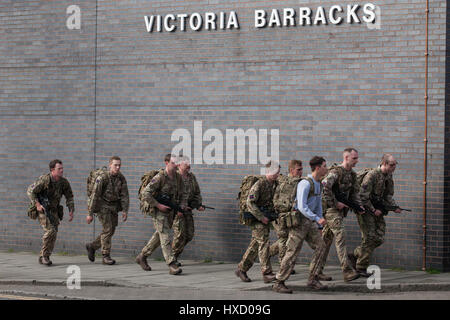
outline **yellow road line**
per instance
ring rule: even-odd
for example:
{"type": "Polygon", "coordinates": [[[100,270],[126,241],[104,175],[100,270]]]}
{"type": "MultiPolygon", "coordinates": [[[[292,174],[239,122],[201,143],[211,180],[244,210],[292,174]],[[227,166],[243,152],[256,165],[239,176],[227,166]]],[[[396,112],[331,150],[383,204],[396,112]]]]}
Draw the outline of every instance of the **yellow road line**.
{"type": "Polygon", "coordinates": [[[17,300],[49,300],[51,299],[41,298],[25,296],[16,295],[0,294],[0,298],[3,298],[17,300]]]}

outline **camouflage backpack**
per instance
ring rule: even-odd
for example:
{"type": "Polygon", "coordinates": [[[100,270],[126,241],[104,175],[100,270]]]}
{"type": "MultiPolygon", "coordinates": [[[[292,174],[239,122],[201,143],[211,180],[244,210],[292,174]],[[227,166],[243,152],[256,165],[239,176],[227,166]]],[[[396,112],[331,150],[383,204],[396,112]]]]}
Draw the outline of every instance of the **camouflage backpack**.
{"type": "Polygon", "coordinates": [[[375,170],[372,168],[365,168],[357,172],[357,179],[359,186],[361,186],[364,179],[367,174],[373,170],[375,170]]]}
{"type": "Polygon", "coordinates": [[[245,176],[241,183],[240,190],[237,198],[239,202],[240,222],[240,223],[245,225],[249,225],[251,224],[251,220],[250,219],[246,219],[243,217],[243,213],[249,211],[247,205],[247,199],[251,188],[256,182],[260,180],[263,176],[259,175],[249,175],[245,176]]]}
{"type": "Polygon", "coordinates": [[[143,191],[145,188],[158,173],[163,172],[164,168],[159,170],[152,170],[144,174],[141,178],[141,184],[138,191],[138,198],[140,202],[140,205],[141,213],[145,215],[152,215],[153,211],[151,207],[150,209],[147,204],[143,201],[143,191]]]}
{"type": "Polygon", "coordinates": [[[100,176],[106,176],[108,168],[105,165],[104,167],[95,169],[91,171],[87,179],[87,201],[88,207],[91,200],[92,194],[93,196],[93,191],[96,179],[100,176]]]}
{"type": "MultiPolygon", "coordinates": [[[[35,202],[30,202],[29,209],[28,207],[27,214],[30,219],[36,220],[39,214],[39,213],[37,210],[35,202]]],[[[34,187],[36,182],[32,184],[27,188],[27,194],[31,194],[31,191],[34,187]]],[[[49,186],[50,179],[47,179],[45,184],[45,188],[48,189],[48,184],[49,186]]],[[[37,181],[38,181],[45,178],[46,175],[41,175],[37,181]]]]}
{"type": "MultiPolygon", "coordinates": [[[[315,195],[315,189],[313,180],[309,177],[294,178],[290,178],[286,176],[280,176],[279,180],[279,184],[275,192],[273,202],[275,210],[280,214],[282,214],[279,219],[280,222],[288,227],[296,226],[300,224],[298,213],[292,211],[296,197],[297,193],[297,187],[301,180],[306,179],[310,184],[310,189],[308,195],[308,199],[315,195]]],[[[320,186],[322,192],[322,183],[320,186]]]]}

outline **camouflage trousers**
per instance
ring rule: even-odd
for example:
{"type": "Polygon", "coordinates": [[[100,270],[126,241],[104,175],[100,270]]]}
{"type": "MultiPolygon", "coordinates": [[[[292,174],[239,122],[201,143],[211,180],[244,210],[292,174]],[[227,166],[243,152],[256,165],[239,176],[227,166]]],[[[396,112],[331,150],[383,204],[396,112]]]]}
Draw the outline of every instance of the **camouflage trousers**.
{"type": "Polygon", "coordinates": [[[40,253],[40,256],[44,256],[49,257],[53,252],[57,236],[59,221],[59,219],[56,212],[51,212],[56,223],[56,226],[52,225],[49,220],[45,213],[39,213],[38,218],[40,224],[44,231],[42,239],[42,245],[40,253]]]}
{"type": "Polygon", "coordinates": [[[183,252],[184,248],[187,244],[189,242],[193,239],[194,235],[194,222],[192,213],[185,213],[182,217],[176,216],[173,223],[173,227],[174,233],[173,238],[172,249],[175,259],[177,259],[179,255],[183,252]]]}
{"type": "Polygon", "coordinates": [[[325,242],[323,240],[320,232],[315,222],[308,219],[302,216],[300,220],[301,222],[299,226],[292,227],[288,229],[287,251],[281,263],[280,268],[276,275],[277,281],[284,281],[288,279],[295,265],[296,260],[301,250],[304,241],[306,240],[314,250],[313,256],[310,265],[310,275],[315,275],[319,274],[326,250],[325,242]]]}
{"type": "Polygon", "coordinates": [[[354,254],[357,258],[357,269],[365,269],[369,266],[372,253],[374,249],[381,245],[384,241],[385,231],[386,226],[384,218],[382,215],[377,217],[377,216],[371,214],[366,211],[366,213],[361,215],[357,215],[358,222],[360,227],[362,238],[361,244],[354,250],[354,254]]]}
{"type": "Polygon", "coordinates": [[[146,257],[151,255],[160,245],[165,260],[168,266],[175,261],[171,246],[170,239],[170,229],[173,223],[173,216],[172,212],[167,213],[163,213],[158,210],[153,218],[153,222],[155,229],[155,231],[151,238],[144,248],[142,249],[141,254],[146,257]]]}
{"type": "Polygon", "coordinates": [[[261,269],[262,274],[268,274],[272,272],[269,253],[269,241],[270,225],[268,224],[266,225],[260,222],[256,222],[251,225],[252,233],[252,237],[250,243],[239,264],[238,267],[241,271],[246,272],[252,267],[257,256],[259,258],[261,269]]]}
{"type": "Polygon", "coordinates": [[[104,208],[97,214],[98,218],[102,225],[103,229],[96,239],[91,243],[92,248],[96,250],[102,248],[102,255],[110,255],[112,237],[118,224],[118,214],[117,210],[115,210],[104,208]]]}
{"type": "Polygon", "coordinates": [[[288,239],[289,231],[286,227],[281,225],[281,223],[276,220],[272,222],[272,224],[277,234],[277,241],[270,245],[269,253],[270,257],[272,257],[278,255],[278,257],[280,265],[283,258],[285,254],[287,249],[286,244],[288,239]]]}
{"type": "Polygon", "coordinates": [[[322,237],[325,243],[325,252],[321,263],[320,270],[321,274],[326,263],[326,262],[333,239],[335,239],[336,250],[340,263],[341,268],[344,273],[349,272],[353,270],[350,263],[347,255],[347,251],[345,239],[344,221],[343,211],[334,208],[330,208],[326,210],[325,217],[327,223],[323,229],[322,233],[322,237]]]}

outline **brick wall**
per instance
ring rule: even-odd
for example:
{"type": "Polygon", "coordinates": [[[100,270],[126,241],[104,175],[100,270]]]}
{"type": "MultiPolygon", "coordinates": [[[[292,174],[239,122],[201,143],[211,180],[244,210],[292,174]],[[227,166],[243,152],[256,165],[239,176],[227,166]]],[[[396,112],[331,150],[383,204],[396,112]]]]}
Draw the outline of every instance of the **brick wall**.
{"type": "MultiPolygon", "coordinates": [[[[85,225],[85,179],[92,168],[106,164],[109,157],[115,153],[123,159],[123,169],[130,189],[131,205],[129,222],[121,223],[113,240],[113,254],[134,255],[143,247],[154,230],[151,221],[140,214],[136,195],[141,175],[147,170],[163,166],[163,156],[175,146],[170,136],[175,129],[185,128],[193,135],[194,121],[202,121],[203,131],[214,128],[225,135],[226,129],[279,129],[281,169],[286,172],[288,159],[299,158],[306,163],[315,153],[324,156],[329,164],[341,161],[341,151],[348,146],[358,148],[361,160],[357,168],[375,166],[384,152],[393,153],[400,162],[395,175],[397,202],[414,210],[411,214],[389,214],[385,244],[375,252],[373,262],[384,267],[420,268],[422,264],[422,203],[425,73],[425,1],[373,1],[381,10],[381,29],[368,29],[365,24],[350,24],[254,29],[253,10],[306,6],[317,9],[316,1],[107,1],[3,1],[0,5],[0,117],[2,137],[0,146],[0,174],[4,182],[0,188],[0,249],[39,250],[41,231],[37,223],[26,218],[27,199],[24,190],[34,179],[48,170],[48,162],[54,158],[61,158],[76,198],[76,217],[72,223],[64,221],[60,227],[56,251],[84,253],[84,244],[100,231],[100,224],[85,225]],[[229,30],[147,33],[143,15],[175,13],[215,12],[235,10],[239,18],[240,30],[229,30]],[[76,3],[81,9],[81,30],[66,29],[66,7],[76,3]]],[[[430,5],[429,45],[428,196],[428,267],[443,269],[447,253],[449,220],[444,214],[444,167],[445,159],[445,130],[448,126],[445,105],[446,1],[432,1],[430,5]]],[[[250,231],[237,223],[236,197],[242,176],[259,172],[260,165],[247,164],[194,164],[192,168],[200,184],[205,202],[217,209],[195,214],[196,236],[182,255],[186,258],[239,261],[250,239],[250,231]]],[[[354,248],[361,239],[355,217],[350,214],[346,221],[349,248],[354,248]]],[[[328,8],[336,4],[345,6],[352,1],[322,1],[321,5],[328,8]]],[[[307,263],[312,251],[305,245],[299,261],[307,263]]],[[[337,263],[334,250],[329,263],[337,263]]]]}

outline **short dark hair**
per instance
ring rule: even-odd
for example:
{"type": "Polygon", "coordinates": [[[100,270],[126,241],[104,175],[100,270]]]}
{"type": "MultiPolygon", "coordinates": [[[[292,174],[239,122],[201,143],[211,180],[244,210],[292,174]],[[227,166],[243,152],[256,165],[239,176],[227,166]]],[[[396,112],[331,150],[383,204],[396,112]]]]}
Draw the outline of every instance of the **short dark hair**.
{"type": "Polygon", "coordinates": [[[62,161],[58,159],[53,159],[55,160],[50,161],[49,166],[50,171],[55,168],[56,164],[58,164],[58,163],[62,165],[62,161]]]}
{"type": "Polygon", "coordinates": [[[115,160],[121,161],[121,158],[117,156],[113,156],[109,159],[109,163],[111,163],[115,160]]]}
{"type": "Polygon", "coordinates": [[[357,153],[359,152],[354,148],[350,147],[348,149],[347,147],[344,151],[344,154],[346,152],[351,153],[353,151],[357,153]]]}
{"type": "Polygon", "coordinates": [[[166,162],[170,162],[170,159],[174,156],[170,153],[169,153],[165,155],[164,160],[166,162]]]}
{"type": "Polygon", "coordinates": [[[322,157],[318,156],[314,156],[310,161],[309,163],[311,168],[311,171],[314,172],[316,168],[321,166],[326,160],[322,157]]]}

